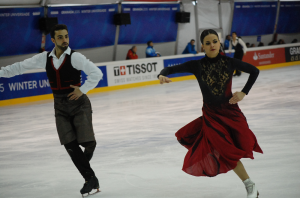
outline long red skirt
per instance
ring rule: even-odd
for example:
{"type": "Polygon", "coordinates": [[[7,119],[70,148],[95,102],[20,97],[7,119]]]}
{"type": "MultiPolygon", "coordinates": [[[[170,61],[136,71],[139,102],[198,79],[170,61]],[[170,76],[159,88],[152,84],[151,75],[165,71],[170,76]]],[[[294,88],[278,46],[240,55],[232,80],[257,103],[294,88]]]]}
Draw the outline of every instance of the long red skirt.
{"type": "Polygon", "coordinates": [[[242,158],[249,158],[254,159],[253,155],[253,151],[263,153],[263,152],[258,144],[255,136],[248,126],[246,119],[237,104],[233,105],[229,104],[223,104],[219,106],[208,105],[204,103],[202,110],[203,111],[203,115],[182,128],[175,134],[180,144],[189,149],[185,157],[182,170],[189,174],[196,176],[207,176],[212,177],[221,173],[225,173],[235,168],[238,161],[242,158]]]}

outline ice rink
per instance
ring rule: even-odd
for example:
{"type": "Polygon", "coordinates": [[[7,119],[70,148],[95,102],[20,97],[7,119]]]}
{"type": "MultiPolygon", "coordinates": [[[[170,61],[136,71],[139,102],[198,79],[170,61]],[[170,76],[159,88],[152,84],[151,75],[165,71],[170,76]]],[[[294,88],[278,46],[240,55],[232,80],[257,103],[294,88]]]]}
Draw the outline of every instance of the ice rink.
{"type": "MultiPolygon", "coordinates": [[[[244,185],[233,171],[211,178],[190,176],[181,170],[184,158],[187,150],[177,142],[174,133],[184,125],[202,115],[202,96],[196,80],[189,80],[169,84],[157,85],[89,95],[93,109],[93,120],[96,137],[98,144],[91,164],[99,180],[101,193],[89,197],[123,198],[246,198],[246,191],[244,185]]],[[[53,100],[39,102],[13,106],[0,107],[0,198],[81,198],[79,191],[82,188],[84,181],[72,162],[64,147],[60,145],[56,129],[54,117],[53,100]]],[[[246,159],[242,160],[247,171],[259,189],[261,198],[300,198],[300,65],[270,70],[262,70],[257,81],[248,95],[239,104],[248,121],[250,128],[256,136],[264,154],[255,153],[255,160],[246,159]]],[[[233,79],[233,92],[240,91],[246,82],[248,74],[233,79]]]]}

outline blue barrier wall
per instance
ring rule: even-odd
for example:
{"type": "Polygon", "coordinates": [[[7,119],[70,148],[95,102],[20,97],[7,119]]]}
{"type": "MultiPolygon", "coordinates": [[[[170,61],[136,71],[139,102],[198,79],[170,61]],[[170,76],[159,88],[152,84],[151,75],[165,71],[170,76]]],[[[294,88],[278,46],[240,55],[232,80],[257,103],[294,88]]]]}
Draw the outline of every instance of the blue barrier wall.
{"type": "MultiPolygon", "coordinates": [[[[10,99],[26,97],[33,96],[48,94],[49,94],[53,93],[50,87],[49,81],[47,77],[46,72],[40,72],[36,73],[29,73],[21,75],[16,76],[11,78],[0,78],[0,100],[6,100],[10,99]]],[[[103,74],[103,78],[96,87],[104,87],[108,86],[107,77],[106,66],[99,66],[103,74]]],[[[82,74],[82,83],[84,83],[86,79],[86,75],[83,71],[82,74]]]]}

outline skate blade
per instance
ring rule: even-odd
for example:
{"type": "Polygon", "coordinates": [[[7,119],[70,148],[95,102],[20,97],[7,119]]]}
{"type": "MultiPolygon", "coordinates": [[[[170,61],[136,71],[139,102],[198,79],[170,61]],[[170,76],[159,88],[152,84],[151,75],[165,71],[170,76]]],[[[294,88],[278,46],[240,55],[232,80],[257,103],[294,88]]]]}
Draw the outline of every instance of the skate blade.
{"type": "Polygon", "coordinates": [[[98,189],[95,189],[91,191],[90,194],[91,195],[98,194],[96,193],[102,192],[98,189]]]}
{"type": "Polygon", "coordinates": [[[82,197],[84,197],[82,198],[87,197],[91,195],[94,195],[102,191],[98,190],[100,189],[95,189],[93,190],[89,193],[82,194],[82,197]]]}

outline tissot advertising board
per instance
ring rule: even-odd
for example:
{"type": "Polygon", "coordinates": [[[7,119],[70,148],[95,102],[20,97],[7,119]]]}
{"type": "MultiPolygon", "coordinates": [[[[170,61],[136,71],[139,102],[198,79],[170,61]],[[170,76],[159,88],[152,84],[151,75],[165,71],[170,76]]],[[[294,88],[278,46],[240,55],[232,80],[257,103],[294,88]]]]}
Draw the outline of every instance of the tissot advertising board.
{"type": "Polygon", "coordinates": [[[141,82],[149,81],[153,80],[157,80],[157,76],[163,68],[163,60],[149,59],[143,59],[145,60],[130,62],[124,61],[124,64],[120,64],[116,63],[116,64],[107,65],[108,85],[109,86],[121,85],[134,83],[141,82]]]}

